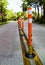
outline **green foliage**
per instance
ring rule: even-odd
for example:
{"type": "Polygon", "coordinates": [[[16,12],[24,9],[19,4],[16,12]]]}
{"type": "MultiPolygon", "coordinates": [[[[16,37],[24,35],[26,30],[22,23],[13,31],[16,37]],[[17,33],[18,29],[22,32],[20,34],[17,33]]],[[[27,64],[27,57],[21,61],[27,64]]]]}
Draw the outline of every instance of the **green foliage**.
{"type": "Polygon", "coordinates": [[[17,15],[17,19],[22,17],[23,13],[24,12],[18,12],[17,15]]]}
{"type": "Polygon", "coordinates": [[[23,3],[22,6],[22,10],[25,11],[26,11],[28,7],[27,4],[23,3]]]}
{"type": "Polygon", "coordinates": [[[7,16],[6,17],[7,20],[16,20],[17,18],[17,13],[14,13],[13,10],[7,10],[6,13],[7,16]]]}
{"type": "Polygon", "coordinates": [[[0,22],[0,25],[8,24],[10,22],[0,22]]]}
{"type": "Polygon", "coordinates": [[[23,15],[25,19],[28,19],[28,13],[26,12],[18,12],[17,15],[17,19],[22,18],[23,15]]]}
{"type": "Polygon", "coordinates": [[[42,1],[44,4],[45,2],[45,0],[39,0],[42,1]]]}
{"type": "Polygon", "coordinates": [[[26,12],[24,12],[24,15],[25,19],[28,19],[28,13],[26,12]]]}
{"type": "Polygon", "coordinates": [[[45,20],[43,15],[39,20],[39,23],[42,24],[42,23],[45,24],[45,20]]]}
{"type": "Polygon", "coordinates": [[[1,16],[0,14],[2,20],[0,20],[0,21],[4,22],[2,21],[6,21],[5,20],[6,13],[5,15],[6,11],[6,8],[8,4],[8,1],[6,0],[0,0],[0,13],[4,15],[1,16]]]}
{"type": "Polygon", "coordinates": [[[36,0],[27,0],[28,5],[29,5],[35,1],[36,0]]]}
{"type": "Polygon", "coordinates": [[[5,22],[3,21],[11,20],[15,20],[17,17],[16,12],[15,14],[12,10],[8,10],[7,8],[8,2],[7,0],[0,0],[0,13],[4,15],[1,16],[0,14],[0,21],[5,22]]]}
{"type": "Polygon", "coordinates": [[[36,0],[21,0],[26,3],[27,3],[28,6],[36,0]]]}

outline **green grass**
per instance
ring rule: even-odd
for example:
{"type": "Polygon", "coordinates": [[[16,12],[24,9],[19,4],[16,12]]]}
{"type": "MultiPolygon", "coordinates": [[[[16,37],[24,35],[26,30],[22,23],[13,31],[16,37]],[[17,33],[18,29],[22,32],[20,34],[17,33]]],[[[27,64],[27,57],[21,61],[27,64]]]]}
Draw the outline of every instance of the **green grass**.
{"type": "Polygon", "coordinates": [[[10,22],[0,22],[0,25],[8,24],[10,22]]]}

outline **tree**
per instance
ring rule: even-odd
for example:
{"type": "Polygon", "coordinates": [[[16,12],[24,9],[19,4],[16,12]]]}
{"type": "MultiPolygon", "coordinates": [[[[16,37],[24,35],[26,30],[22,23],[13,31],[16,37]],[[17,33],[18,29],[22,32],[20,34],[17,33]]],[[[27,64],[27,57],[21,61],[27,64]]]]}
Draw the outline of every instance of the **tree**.
{"type": "Polygon", "coordinates": [[[45,0],[43,0],[43,9],[44,19],[45,17],[45,0]]]}
{"type": "Polygon", "coordinates": [[[15,20],[17,18],[17,14],[14,12],[12,11],[14,10],[8,10],[7,8],[6,15],[6,19],[9,20],[15,20]]]}
{"type": "Polygon", "coordinates": [[[43,5],[43,13],[45,19],[45,0],[38,0],[40,1],[40,5],[43,5]]]}
{"type": "Polygon", "coordinates": [[[26,11],[28,7],[26,3],[24,3],[23,2],[22,7],[23,12],[26,11]]]}
{"type": "Polygon", "coordinates": [[[6,13],[5,15],[7,4],[8,6],[8,1],[6,0],[0,0],[0,13],[3,14],[2,17],[2,21],[3,23],[6,13]]]}
{"type": "Polygon", "coordinates": [[[22,17],[23,13],[24,12],[18,12],[17,15],[17,19],[21,17],[22,17]]]}
{"type": "Polygon", "coordinates": [[[33,6],[35,9],[35,16],[36,14],[36,7],[38,11],[38,15],[37,20],[40,21],[40,23],[45,23],[44,21],[45,19],[45,0],[21,0],[24,2],[22,3],[27,3],[27,6],[33,6]],[[40,19],[39,16],[39,7],[41,7],[41,15],[42,13],[42,9],[43,11],[43,15],[40,19]],[[42,7],[43,5],[43,9],[42,7]],[[38,20],[38,19],[39,19],[40,20],[38,20]]]}
{"type": "MultiPolygon", "coordinates": [[[[39,1],[37,0],[21,0],[25,3],[27,3],[27,6],[33,6],[35,9],[35,14],[36,12],[36,6],[38,10],[38,19],[39,17],[39,1]]],[[[24,4],[24,6],[25,6],[25,5],[24,4]]]]}

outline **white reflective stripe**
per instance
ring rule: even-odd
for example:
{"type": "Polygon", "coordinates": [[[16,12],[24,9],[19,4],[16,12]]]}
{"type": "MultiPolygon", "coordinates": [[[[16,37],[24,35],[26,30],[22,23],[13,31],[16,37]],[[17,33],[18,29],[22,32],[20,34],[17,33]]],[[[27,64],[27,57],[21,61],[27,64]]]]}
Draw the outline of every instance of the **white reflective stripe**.
{"type": "Polygon", "coordinates": [[[28,10],[28,14],[32,14],[32,10],[28,10]]]}
{"type": "Polygon", "coordinates": [[[32,18],[28,19],[28,22],[31,23],[32,23],[32,18]]]}

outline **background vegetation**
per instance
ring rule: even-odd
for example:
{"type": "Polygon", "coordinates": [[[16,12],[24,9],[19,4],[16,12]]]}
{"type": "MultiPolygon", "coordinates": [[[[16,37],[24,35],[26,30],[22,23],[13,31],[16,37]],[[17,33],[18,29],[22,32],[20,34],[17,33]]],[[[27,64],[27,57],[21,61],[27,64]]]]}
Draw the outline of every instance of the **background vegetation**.
{"type": "Polygon", "coordinates": [[[28,18],[27,8],[29,7],[33,7],[35,10],[35,11],[31,12],[33,13],[33,22],[42,23],[44,23],[45,25],[45,0],[22,0],[22,2],[23,2],[21,6],[22,7],[22,11],[24,12],[13,12],[13,10],[11,10],[7,9],[8,3],[9,5],[8,0],[0,0],[0,24],[2,21],[2,23],[7,21],[10,20],[16,20],[21,17],[22,17],[23,13],[24,14],[25,19],[29,19],[28,18]],[[39,7],[41,7],[41,17],[39,11],[39,7]],[[36,9],[37,7],[37,11],[39,12],[36,12],[36,9]]]}
{"type": "Polygon", "coordinates": [[[33,22],[36,22],[42,24],[40,23],[44,23],[45,25],[45,0],[22,0],[23,2],[22,7],[23,11],[27,11],[27,8],[31,6],[31,7],[35,8],[35,12],[33,12],[33,22]],[[41,7],[41,17],[39,11],[39,7],[41,7]],[[38,12],[37,14],[36,9],[36,7],[38,12]]]}

